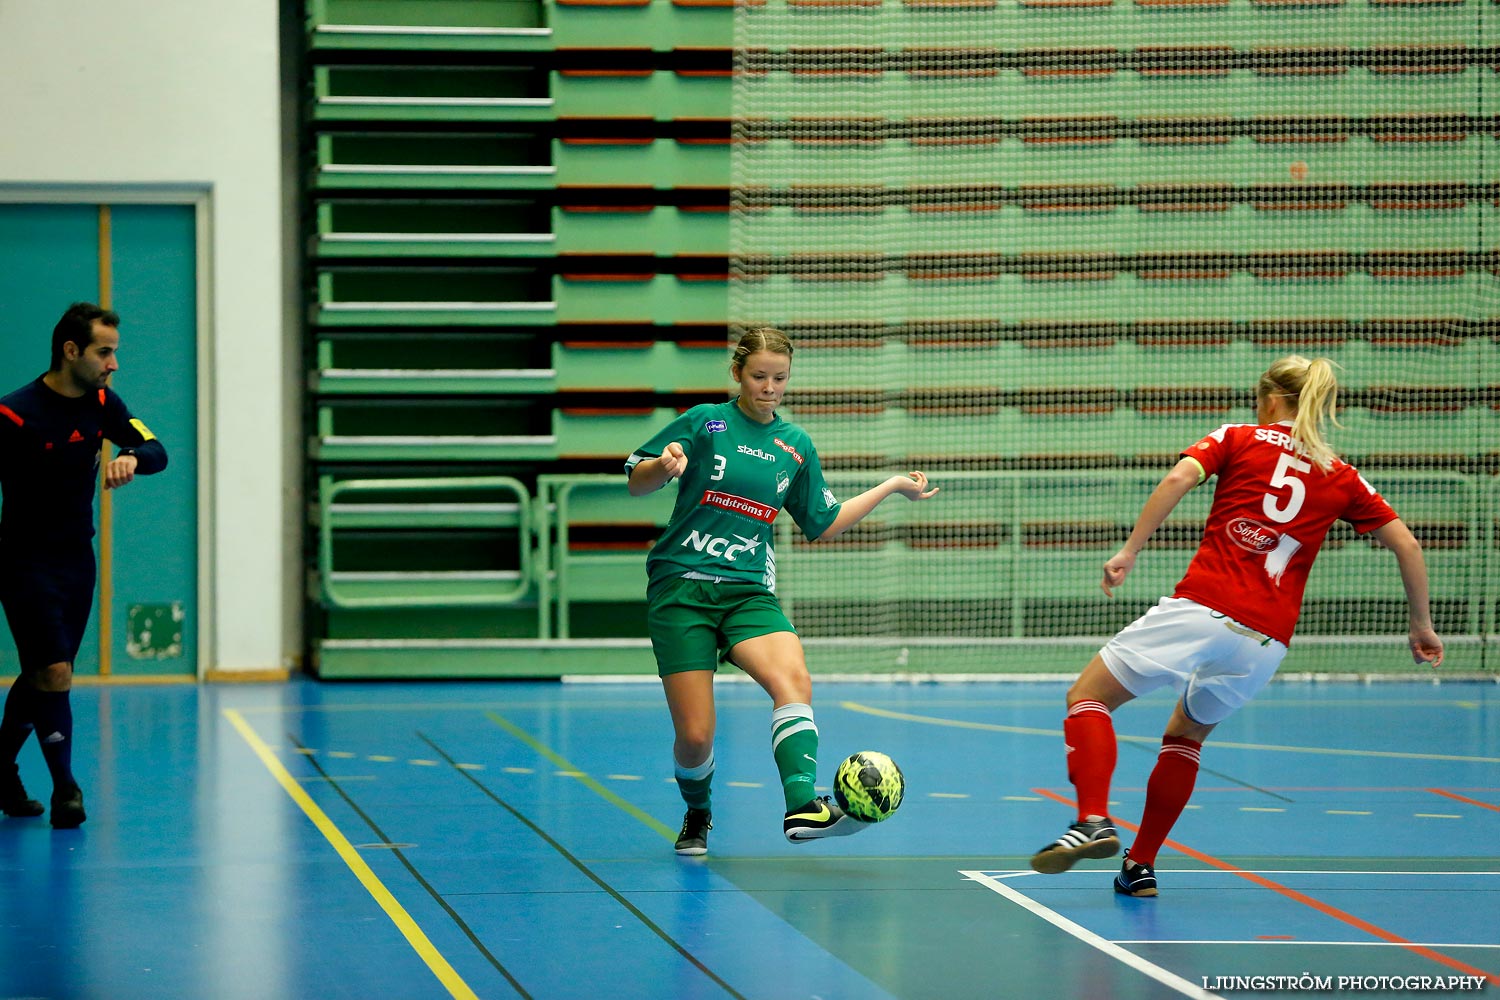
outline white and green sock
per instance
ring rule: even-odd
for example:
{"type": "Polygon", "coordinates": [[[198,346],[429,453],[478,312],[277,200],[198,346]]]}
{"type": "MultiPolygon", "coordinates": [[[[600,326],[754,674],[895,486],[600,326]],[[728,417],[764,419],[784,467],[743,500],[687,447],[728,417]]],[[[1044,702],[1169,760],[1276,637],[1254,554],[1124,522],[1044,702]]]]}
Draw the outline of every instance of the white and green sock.
{"type": "Polygon", "coordinates": [[[690,808],[710,810],[711,796],[711,785],[715,764],[714,752],[711,747],[707,757],[702,763],[688,768],[674,759],[675,775],[682,798],[690,808]]]}
{"type": "Polygon", "coordinates": [[[791,703],[773,709],[772,722],[773,753],[781,779],[786,807],[789,811],[804,805],[815,798],[815,785],[819,736],[810,704],[791,703]]]}

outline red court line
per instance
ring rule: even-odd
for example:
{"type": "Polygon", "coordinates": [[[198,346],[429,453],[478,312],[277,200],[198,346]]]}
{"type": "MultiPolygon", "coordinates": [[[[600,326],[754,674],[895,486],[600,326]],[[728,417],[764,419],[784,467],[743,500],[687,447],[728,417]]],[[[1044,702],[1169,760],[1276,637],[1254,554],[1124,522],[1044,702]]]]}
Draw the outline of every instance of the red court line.
{"type": "Polygon", "coordinates": [[[1433,788],[1424,789],[1434,794],[1490,810],[1500,812],[1500,806],[1471,798],[1441,789],[1433,788]]]}
{"type": "MultiPolygon", "coordinates": [[[[1285,786],[1261,785],[1262,790],[1277,792],[1348,792],[1371,793],[1391,793],[1425,791],[1433,790],[1422,786],[1285,786]]],[[[1243,786],[1211,786],[1201,785],[1196,787],[1195,791],[1208,790],[1244,790],[1243,786]]],[[[1500,788],[1480,786],[1463,788],[1467,791],[1488,792],[1500,792],[1500,788]]],[[[1291,0],[1271,0],[1271,2],[1291,2],[1291,0]]],[[[1120,787],[1112,784],[1112,788],[1120,787]]]]}
{"type": "MultiPolygon", "coordinates": [[[[1203,863],[1238,876],[1273,891],[1371,935],[1468,975],[1482,977],[1492,984],[1500,986],[1500,976],[1472,966],[1428,947],[1416,944],[1387,930],[1305,894],[1175,841],[1167,838],[1165,845],[1203,863]]],[[[1075,809],[1076,803],[1047,789],[1033,788],[1033,792],[1075,809]]],[[[1138,833],[1139,827],[1126,821],[1113,819],[1116,825],[1138,833]]]]}

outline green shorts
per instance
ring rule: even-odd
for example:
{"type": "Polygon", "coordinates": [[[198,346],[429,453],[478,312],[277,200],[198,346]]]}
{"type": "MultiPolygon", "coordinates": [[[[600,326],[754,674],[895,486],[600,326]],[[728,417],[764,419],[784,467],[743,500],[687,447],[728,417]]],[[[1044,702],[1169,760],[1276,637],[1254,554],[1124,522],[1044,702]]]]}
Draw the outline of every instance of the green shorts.
{"type": "Polygon", "coordinates": [[[796,632],[773,594],[758,584],[734,582],[712,582],[677,577],[655,587],[648,601],[647,624],[660,675],[696,670],[715,670],[730,648],[744,640],[777,632],[796,632]]]}

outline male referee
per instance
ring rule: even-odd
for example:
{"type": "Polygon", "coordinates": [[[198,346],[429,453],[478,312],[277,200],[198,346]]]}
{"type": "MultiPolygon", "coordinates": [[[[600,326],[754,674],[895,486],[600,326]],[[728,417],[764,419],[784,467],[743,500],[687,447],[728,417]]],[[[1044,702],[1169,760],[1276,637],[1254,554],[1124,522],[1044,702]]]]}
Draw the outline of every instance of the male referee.
{"type": "Polygon", "coordinates": [[[103,439],[108,439],[121,449],[104,470],[104,488],[119,488],[141,475],[159,472],[168,464],[164,447],[107,384],[118,367],[119,316],[96,305],[80,302],[69,307],[53,330],[50,371],[0,400],[0,600],[19,655],[21,675],[10,687],[0,724],[0,812],[12,817],[40,816],[45,808],[27,795],[19,777],[16,755],[34,729],[53,781],[50,822],[54,828],[76,828],[86,819],[82,794],[71,769],[73,723],[69,696],[75,659],[92,606],[95,578],[93,504],[103,439]]]}

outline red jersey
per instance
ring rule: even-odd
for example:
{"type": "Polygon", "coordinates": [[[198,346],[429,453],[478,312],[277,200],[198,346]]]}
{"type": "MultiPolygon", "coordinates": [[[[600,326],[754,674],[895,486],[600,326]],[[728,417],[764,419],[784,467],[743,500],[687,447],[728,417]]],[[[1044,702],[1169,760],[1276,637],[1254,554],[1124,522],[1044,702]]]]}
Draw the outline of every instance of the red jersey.
{"type": "Polygon", "coordinates": [[[1361,535],[1395,519],[1398,515],[1354,467],[1336,459],[1327,473],[1318,468],[1292,440],[1289,423],[1269,425],[1225,424],[1181,454],[1198,462],[1206,475],[1219,477],[1200,547],[1172,596],[1189,598],[1288,645],[1301,609],[1302,597],[1311,566],[1334,520],[1347,520],[1361,535]]]}

